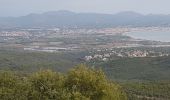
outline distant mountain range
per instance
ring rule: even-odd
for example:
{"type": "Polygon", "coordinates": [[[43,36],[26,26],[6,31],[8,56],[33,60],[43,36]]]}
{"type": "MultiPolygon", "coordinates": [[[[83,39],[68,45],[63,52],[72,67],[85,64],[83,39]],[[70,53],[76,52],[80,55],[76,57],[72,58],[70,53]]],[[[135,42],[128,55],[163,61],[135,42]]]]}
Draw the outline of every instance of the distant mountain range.
{"type": "Polygon", "coordinates": [[[25,16],[17,17],[0,17],[0,27],[105,27],[124,26],[131,26],[135,27],[140,26],[170,26],[170,15],[161,15],[155,14],[143,15],[138,13],[132,12],[122,12],[115,14],[109,14],[89,13],[76,13],[68,11],[54,11],[50,12],[46,12],[41,14],[30,14],[25,16]]]}

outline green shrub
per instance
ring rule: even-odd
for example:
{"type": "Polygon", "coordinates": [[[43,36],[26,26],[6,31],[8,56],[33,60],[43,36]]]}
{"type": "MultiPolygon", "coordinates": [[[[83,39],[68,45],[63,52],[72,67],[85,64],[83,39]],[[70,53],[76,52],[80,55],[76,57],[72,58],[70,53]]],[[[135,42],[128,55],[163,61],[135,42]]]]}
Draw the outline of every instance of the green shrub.
{"type": "Polygon", "coordinates": [[[77,92],[86,97],[90,99],[91,100],[126,100],[126,96],[125,95],[121,90],[120,86],[117,84],[113,84],[113,83],[108,81],[104,73],[100,70],[91,69],[87,67],[84,65],[79,65],[73,69],[68,73],[66,81],[66,85],[71,93],[77,93],[77,92]]]}
{"type": "Polygon", "coordinates": [[[27,100],[28,95],[29,91],[29,87],[27,83],[28,82],[23,79],[24,78],[19,77],[15,74],[11,72],[0,72],[0,99],[3,100],[27,100]]]}
{"type": "Polygon", "coordinates": [[[30,99],[34,99],[36,98],[38,100],[50,100],[48,99],[53,100],[55,99],[60,100],[67,100],[69,98],[69,94],[64,86],[64,81],[65,79],[63,75],[59,73],[48,70],[44,70],[46,71],[42,71],[35,73],[31,76],[29,80],[30,80],[31,87],[32,91],[31,89],[31,94],[30,99]]]}

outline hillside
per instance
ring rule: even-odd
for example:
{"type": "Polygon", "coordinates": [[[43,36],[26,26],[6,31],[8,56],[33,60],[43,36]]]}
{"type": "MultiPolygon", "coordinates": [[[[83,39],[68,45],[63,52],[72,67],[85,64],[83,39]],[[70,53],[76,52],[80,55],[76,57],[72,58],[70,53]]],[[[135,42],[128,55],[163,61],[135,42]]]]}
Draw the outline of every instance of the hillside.
{"type": "Polygon", "coordinates": [[[151,58],[147,57],[145,58],[126,58],[115,60],[110,61],[108,62],[96,63],[95,66],[103,66],[99,68],[102,68],[109,77],[110,78],[114,80],[116,79],[117,80],[169,80],[170,78],[170,61],[169,63],[170,57],[161,57],[151,58]]]}
{"type": "MultiPolygon", "coordinates": [[[[75,65],[82,63],[84,63],[80,58],[84,56],[86,52],[69,53],[48,53],[32,52],[16,51],[4,50],[0,50],[0,84],[7,84],[5,85],[0,85],[0,89],[4,89],[2,93],[0,90],[0,97],[3,98],[32,98],[28,95],[35,96],[38,98],[51,98],[50,94],[56,96],[56,92],[48,90],[49,89],[44,88],[47,93],[38,90],[37,85],[41,87],[43,85],[38,82],[43,82],[52,89],[54,84],[56,89],[59,83],[55,83],[54,79],[58,79],[58,75],[63,75],[65,74],[67,77],[62,76],[60,81],[62,81],[64,77],[64,82],[65,80],[69,83],[62,83],[65,84],[69,84],[73,85],[78,83],[74,83],[78,77],[80,81],[83,86],[92,86],[86,84],[91,84],[91,82],[96,82],[98,83],[98,81],[102,82],[101,77],[105,77],[103,72],[100,72],[100,77],[98,73],[93,73],[98,71],[101,67],[110,81],[114,81],[115,86],[119,88],[115,91],[123,91],[123,95],[125,93],[129,100],[145,100],[143,99],[151,100],[155,99],[156,100],[169,100],[169,95],[170,86],[169,88],[170,81],[169,83],[170,77],[169,79],[170,73],[170,57],[143,58],[121,58],[107,62],[98,62],[89,65],[96,65],[95,70],[93,66],[91,70],[86,71],[86,67],[76,69],[75,65]],[[37,94],[44,94],[44,97],[38,96],[37,94]],[[59,72],[64,72],[64,74],[56,74],[59,72]],[[82,77],[87,80],[83,82],[82,77]],[[11,88],[11,78],[13,83],[11,88]],[[28,94],[31,90],[33,94],[28,94]],[[96,81],[95,77],[99,77],[96,81]],[[23,95],[18,97],[18,94],[23,95]],[[73,71],[75,73],[69,73],[73,71]],[[91,74],[93,76],[87,76],[91,74]],[[10,92],[12,94],[7,94],[10,92]],[[33,86],[36,85],[36,88],[33,86]],[[55,71],[53,72],[49,70],[55,71]],[[69,79],[67,75],[69,75],[69,79]],[[4,81],[4,77],[6,77],[4,81]],[[32,88],[33,90],[29,89],[32,88]]],[[[80,91],[80,93],[72,96],[85,95],[84,92],[88,91],[80,91]]],[[[70,86],[65,86],[60,89],[65,89],[70,86]]],[[[68,95],[65,97],[70,98],[71,95],[68,95]]],[[[63,97],[62,92],[59,96],[63,97]]],[[[90,91],[94,92],[90,87],[90,91]]],[[[88,99],[91,100],[97,100],[95,99],[88,99]]],[[[119,100],[125,100],[124,98],[119,100]]],[[[103,87],[103,85],[98,85],[103,87]]],[[[97,84],[94,87],[98,86],[97,84]]],[[[117,96],[118,94],[113,95],[117,96]]]]}
{"type": "MultiPolygon", "coordinates": [[[[0,53],[0,70],[12,70],[16,71],[33,72],[42,69],[49,69],[56,70],[60,72],[66,72],[73,66],[82,63],[86,63],[81,59],[85,54],[86,56],[86,52],[81,52],[73,53],[75,52],[65,53],[46,53],[30,52],[10,51],[5,51],[1,50],[0,53]]],[[[170,80],[169,75],[170,77],[170,57],[163,57],[149,58],[145,57],[147,58],[122,58],[115,60],[114,60],[107,62],[102,62],[88,63],[90,66],[95,65],[97,69],[102,68],[105,72],[108,77],[113,80],[170,80]]]]}
{"type": "Polygon", "coordinates": [[[64,72],[68,71],[71,67],[80,63],[81,62],[79,58],[81,57],[81,54],[79,53],[50,53],[32,52],[16,51],[4,50],[0,50],[0,70],[10,70],[15,71],[30,72],[34,72],[41,69],[47,69],[56,70],[60,72],[64,72]]]}

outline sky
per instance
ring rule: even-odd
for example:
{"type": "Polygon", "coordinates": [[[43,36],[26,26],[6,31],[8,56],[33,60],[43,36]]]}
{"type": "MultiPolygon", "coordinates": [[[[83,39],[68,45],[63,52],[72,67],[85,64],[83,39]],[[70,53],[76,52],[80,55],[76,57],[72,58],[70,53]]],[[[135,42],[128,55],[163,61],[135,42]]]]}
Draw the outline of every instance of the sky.
{"type": "Polygon", "coordinates": [[[40,13],[50,11],[67,10],[75,12],[92,12],[99,13],[114,14],[123,11],[132,11],[137,12],[143,14],[170,14],[170,0],[0,0],[0,17],[15,16],[21,16],[26,15],[32,13],[40,13]]]}

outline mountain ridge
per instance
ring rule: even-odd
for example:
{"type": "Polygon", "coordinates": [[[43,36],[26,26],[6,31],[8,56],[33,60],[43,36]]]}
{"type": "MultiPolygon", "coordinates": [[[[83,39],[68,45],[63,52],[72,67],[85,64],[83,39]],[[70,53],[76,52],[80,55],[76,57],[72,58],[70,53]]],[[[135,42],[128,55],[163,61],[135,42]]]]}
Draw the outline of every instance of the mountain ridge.
{"type": "Polygon", "coordinates": [[[105,27],[124,26],[130,26],[134,27],[141,26],[170,26],[170,15],[156,14],[151,14],[145,15],[138,13],[130,11],[127,11],[114,14],[110,14],[92,13],[77,13],[69,11],[63,10],[59,10],[61,11],[52,11],[46,12],[39,14],[34,13],[23,16],[17,17],[0,17],[0,27],[105,27]]]}

